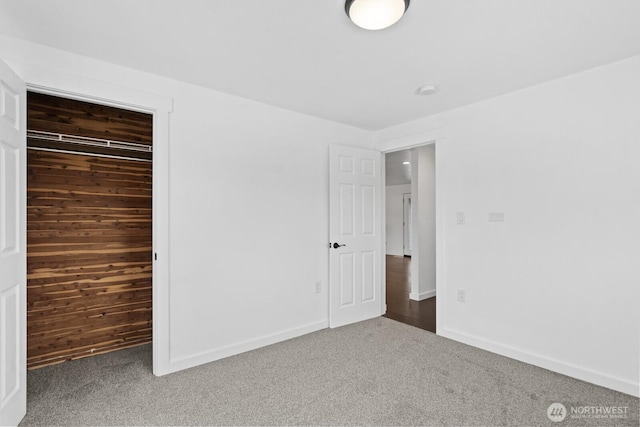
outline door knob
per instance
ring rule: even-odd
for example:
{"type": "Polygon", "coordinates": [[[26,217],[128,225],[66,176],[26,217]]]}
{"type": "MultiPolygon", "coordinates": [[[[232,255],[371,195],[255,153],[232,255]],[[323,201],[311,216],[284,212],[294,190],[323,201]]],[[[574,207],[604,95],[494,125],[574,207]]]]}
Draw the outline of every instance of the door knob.
{"type": "Polygon", "coordinates": [[[334,243],[333,246],[334,249],[336,249],[340,247],[346,246],[346,244],[342,244],[334,243]]]}

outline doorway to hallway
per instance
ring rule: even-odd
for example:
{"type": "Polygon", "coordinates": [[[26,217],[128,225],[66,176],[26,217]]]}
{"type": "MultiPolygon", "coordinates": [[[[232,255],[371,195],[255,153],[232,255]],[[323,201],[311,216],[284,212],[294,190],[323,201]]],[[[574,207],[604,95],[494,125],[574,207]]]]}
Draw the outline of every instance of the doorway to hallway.
{"type": "Polygon", "coordinates": [[[436,333],[436,224],[435,169],[435,142],[385,154],[385,211],[386,317],[436,333]]]}
{"type": "Polygon", "coordinates": [[[386,299],[387,309],[385,317],[435,333],[436,331],[436,297],[431,298],[420,301],[414,301],[408,297],[411,292],[411,257],[386,255],[386,299]]]}

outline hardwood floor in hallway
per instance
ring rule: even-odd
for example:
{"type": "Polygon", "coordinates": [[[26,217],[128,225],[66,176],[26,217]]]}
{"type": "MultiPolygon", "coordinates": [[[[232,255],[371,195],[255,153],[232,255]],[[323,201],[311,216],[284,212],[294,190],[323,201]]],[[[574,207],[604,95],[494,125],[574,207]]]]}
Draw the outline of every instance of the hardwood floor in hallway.
{"type": "Polygon", "coordinates": [[[409,295],[411,290],[410,276],[411,257],[405,257],[386,255],[386,297],[387,311],[385,317],[435,333],[436,329],[436,297],[421,301],[414,301],[409,299],[409,295]]]}

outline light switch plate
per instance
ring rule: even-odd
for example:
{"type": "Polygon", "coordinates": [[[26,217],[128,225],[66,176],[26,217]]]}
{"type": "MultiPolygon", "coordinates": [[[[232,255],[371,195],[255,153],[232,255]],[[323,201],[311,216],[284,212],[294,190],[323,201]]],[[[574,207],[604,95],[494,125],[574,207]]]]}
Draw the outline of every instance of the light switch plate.
{"type": "Polygon", "coordinates": [[[463,225],[466,223],[465,220],[465,216],[464,212],[460,211],[456,213],[456,220],[458,225],[463,225]]]}
{"type": "Polygon", "coordinates": [[[489,222],[504,222],[504,212],[489,212],[488,216],[489,220],[489,222]]]}

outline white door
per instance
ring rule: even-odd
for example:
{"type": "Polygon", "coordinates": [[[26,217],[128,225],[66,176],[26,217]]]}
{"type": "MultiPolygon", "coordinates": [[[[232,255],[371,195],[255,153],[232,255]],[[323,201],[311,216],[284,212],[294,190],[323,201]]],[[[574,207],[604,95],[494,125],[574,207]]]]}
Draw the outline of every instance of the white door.
{"type": "Polygon", "coordinates": [[[382,261],[381,190],[382,186],[381,171],[381,152],[342,146],[332,145],[330,151],[330,280],[329,288],[330,298],[330,327],[337,327],[383,315],[382,298],[382,261]]]}
{"type": "Polygon", "coordinates": [[[403,236],[404,255],[411,256],[412,240],[412,213],[411,194],[406,192],[403,196],[403,236]]]}
{"type": "Polygon", "coordinates": [[[24,82],[10,70],[6,64],[0,61],[0,425],[17,425],[26,413],[26,230],[25,226],[26,216],[26,118],[26,91],[24,82]]]}

